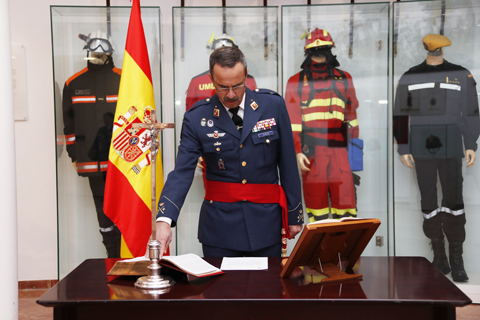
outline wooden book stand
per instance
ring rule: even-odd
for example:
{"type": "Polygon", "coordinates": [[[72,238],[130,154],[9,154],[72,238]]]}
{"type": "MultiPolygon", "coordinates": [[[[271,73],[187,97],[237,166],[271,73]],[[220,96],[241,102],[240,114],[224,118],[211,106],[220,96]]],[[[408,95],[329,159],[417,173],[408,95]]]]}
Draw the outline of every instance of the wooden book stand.
{"type": "Polygon", "coordinates": [[[322,282],[331,282],[362,278],[363,274],[348,274],[343,270],[350,270],[354,265],[380,225],[379,219],[346,219],[342,221],[325,223],[314,223],[306,225],[291,255],[283,261],[283,268],[280,275],[281,278],[289,277],[295,268],[301,266],[307,266],[327,276],[322,282]]]}

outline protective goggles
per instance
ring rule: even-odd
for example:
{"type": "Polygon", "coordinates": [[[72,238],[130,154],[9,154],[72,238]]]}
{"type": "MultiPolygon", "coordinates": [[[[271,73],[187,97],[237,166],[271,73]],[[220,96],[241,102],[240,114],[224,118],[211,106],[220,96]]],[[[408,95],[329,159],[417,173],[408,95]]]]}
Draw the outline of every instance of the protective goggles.
{"type": "Polygon", "coordinates": [[[111,44],[108,40],[100,38],[92,38],[94,39],[89,39],[87,43],[84,47],[83,49],[85,49],[92,52],[96,52],[113,53],[114,50],[111,44]]]}

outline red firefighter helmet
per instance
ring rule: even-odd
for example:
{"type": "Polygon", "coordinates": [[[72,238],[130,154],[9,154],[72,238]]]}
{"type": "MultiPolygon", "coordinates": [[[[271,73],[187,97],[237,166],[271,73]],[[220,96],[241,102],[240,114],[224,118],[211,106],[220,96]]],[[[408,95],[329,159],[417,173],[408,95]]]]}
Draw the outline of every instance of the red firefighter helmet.
{"type": "Polygon", "coordinates": [[[307,33],[307,32],[302,35],[301,39],[306,38],[306,41],[304,49],[306,50],[308,49],[322,47],[334,47],[335,45],[331,36],[326,30],[315,28],[316,29],[312,31],[307,33]]]}

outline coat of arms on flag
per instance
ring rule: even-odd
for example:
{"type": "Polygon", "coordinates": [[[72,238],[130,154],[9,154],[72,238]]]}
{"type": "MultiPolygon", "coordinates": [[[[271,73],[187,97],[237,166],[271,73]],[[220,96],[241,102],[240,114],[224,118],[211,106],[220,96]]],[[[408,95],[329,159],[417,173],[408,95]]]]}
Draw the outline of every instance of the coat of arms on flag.
{"type": "MultiPolygon", "coordinates": [[[[118,133],[113,137],[112,146],[121,158],[126,161],[131,163],[136,161],[146,153],[146,162],[142,161],[140,162],[141,166],[135,166],[136,170],[132,168],[138,175],[139,170],[146,165],[150,165],[150,161],[147,152],[150,147],[151,138],[148,130],[143,128],[137,129],[132,127],[134,123],[144,123],[135,115],[133,115],[133,120],[126,119],[124,116],[119,117],[119,120],[124,119],[121,130],[115,131],[118,133]]],[[[151,118],[150,116],[152,108],[148,106],[144,108],[144,121],[148,122],[151,118]]],[[[117,121],[116,125],[121,125],[117,121]]]]}

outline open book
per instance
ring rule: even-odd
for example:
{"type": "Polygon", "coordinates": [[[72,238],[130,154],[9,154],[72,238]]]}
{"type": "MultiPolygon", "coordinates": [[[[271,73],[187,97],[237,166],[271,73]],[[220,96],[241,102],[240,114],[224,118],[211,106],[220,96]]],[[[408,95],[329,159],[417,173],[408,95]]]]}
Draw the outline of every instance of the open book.
{"type": "MultiPolygon", "coordinates": [[[[175,256],[163,256],[159,263],[164,266],[189,274],[198,277],[204,277],[223,274],[224,272],[210,264],[196,254],[191,253],[175,256]]],[[[117,261],[107,275],[112,276],[120,276],[124,275],[135,276],[139,276],[148,275],[148,266],[152,263],[147,257],[139,257],[133,259],[117,261]]]]}
{"type": "Polygon", "coordinates": [[[309,223],[309,225],[321,224],[326,223],[337,223],[347,221],[355,221],[364,219],[364,218],[346,217],[338,219],[325,219],[309,223]]]}

